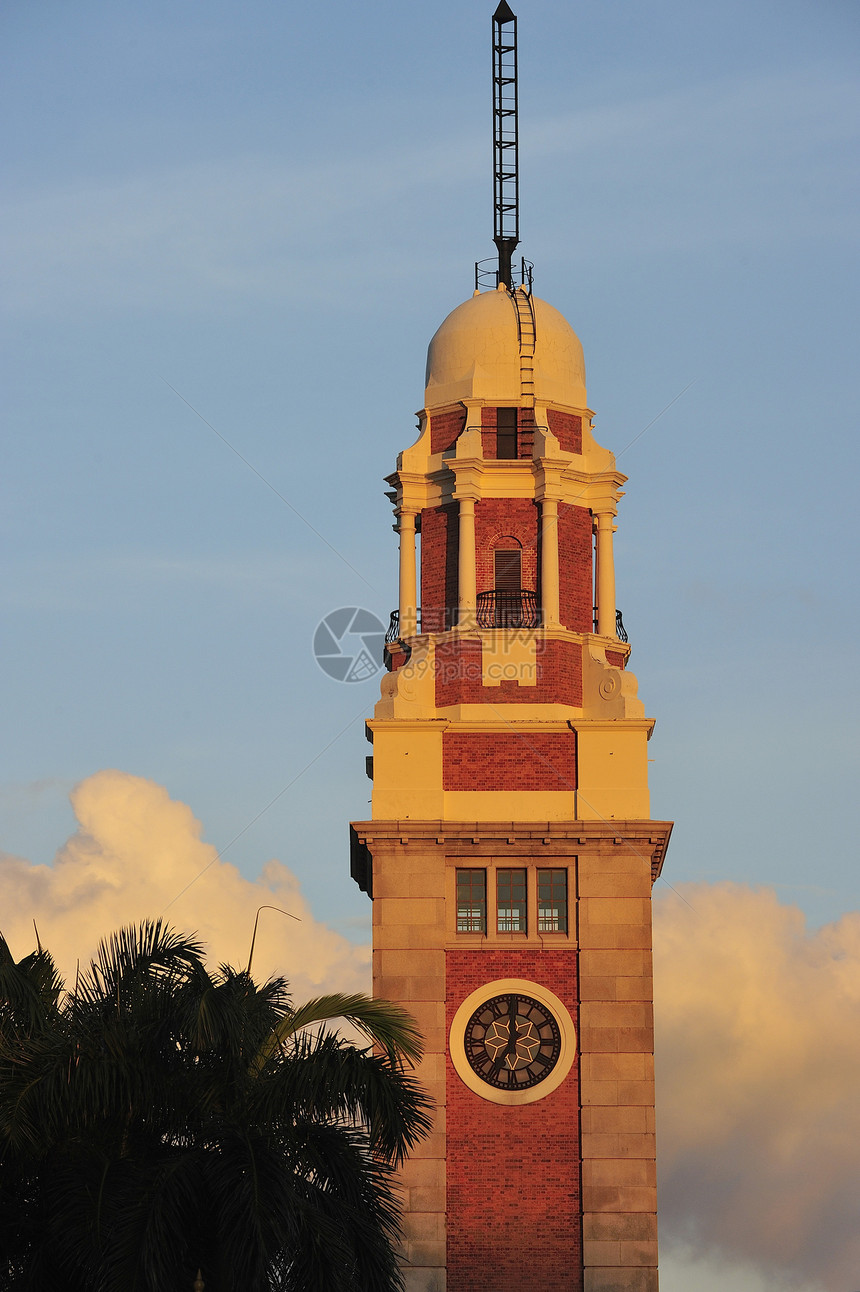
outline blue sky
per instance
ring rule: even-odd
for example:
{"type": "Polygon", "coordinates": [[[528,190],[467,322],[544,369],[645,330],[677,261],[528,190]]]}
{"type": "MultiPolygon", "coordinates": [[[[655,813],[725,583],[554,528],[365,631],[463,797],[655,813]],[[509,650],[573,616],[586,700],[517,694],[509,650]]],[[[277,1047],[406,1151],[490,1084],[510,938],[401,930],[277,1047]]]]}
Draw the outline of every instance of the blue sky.
{"type": "MultiPolygon", "coordinates": [[[[492,254],[488,5],[203,3],[13,3],[0,18],[6,134],[4,317],[8,432],[2,488],[5,730],[0,769],[0,850],[44,864],[76,828],[68,792],[103,767],[149,778],[192,807],[208,839],[250,878],[275,856],[295,872],[317,918],[358,943],[369,938],[369,907],[348,880],[346,822],[369,814],[362,727],[379,681],[339,686],[318,669],[310,649],[316,623],[337,606],[366,606],[385,620],[396,599],[396,545],[381,479],[413,436],[427,341],[444,316],[471,292],[473,261],[492,254]]],[[[587,4],[520,2],[522,252],[535,263],[535,290],[564,312],[583,340],[596,431],[630,477],[616,535],[618,591],[646,710],[659,720],[652,744],[653,814],[677,820],[665,873],[668,883],[730,880],[772,887],[816,927],[860,907],[852,810],[857,772],[856,406],[858,6],[849,2],[587,4]]],[[[759,1292],[738,1273],[736,1292],[759,1292]]]]}

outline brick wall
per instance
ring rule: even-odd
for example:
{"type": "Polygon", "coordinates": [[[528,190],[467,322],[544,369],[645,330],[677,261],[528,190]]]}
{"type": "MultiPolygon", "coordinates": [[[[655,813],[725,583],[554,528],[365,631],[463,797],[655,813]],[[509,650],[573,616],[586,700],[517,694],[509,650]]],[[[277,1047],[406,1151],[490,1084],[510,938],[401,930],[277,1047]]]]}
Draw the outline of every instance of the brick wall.
{"type": "MultiPolygon", "coordinates": [[[[525,1292],[579,1292],[583,1288],[580,1173],[579,1082],[577,1064],[557,1090],[529,1105],[508,1107],[483,1100],[464,1085],[447,1058],[447,1292],[525,1292]]],[[[577,959],[573,951],[446,952],[447,1027],[463,999],[484,982],[514,976],[546,985],[562,999],[577,1023],[577,959]]]]}
{"type": "Polygon", "coordinates": [[[561,504],[558,509],[560,604],[560,616],[562,624],[576,632],[591,632],[593,628],[593,616],[592,517],[589,509],[561,504]]]}
{"type": "Polygon", "coordinates": [[[466,410],[463,408],[443,413],[433,414],[430,420],[431,453],[437,453],[452,448],[465,426],[466,420],[466,410]]]}
{"type": "Polygon", "coordinates": [[[459,638],[437,645],[435,660],[435,700],[437,707],[470,703],[565,704],[580,708],[582,704],[582,649],[577,643],[538,639],[536,643],[536,685],[520,686],[514,681],[504,680],[493,686],[484,686],[482,678],[482,646],[479,638],[459,638]]]}
{"type": "Polygon", "coordinates": [[[571,732],[555,733],[488,733],[446,732],[443,736],[443,789],[454,791],[538,791],[543,790],[558,791],[573,790],[576,786],[576,753],[575,734],[571,732]]]}
{"type": "Polygon", "coordinates": [[[476,576],[478,593],[494,588],[494,552],[512,546],[508,540],[514,539],[522,550],[522,588],[537,590],[537,573],[538,509],[531,499],[482,499],[477,502],[475,511],[476,559],[476,576]]]}
{"type": "Polygon", "coordinates": [[[451,626],[452,618],[446,611],[457,605],[457,574],[459,537],[458,526],[458,504],[453,503],[434,508],[423,509],[421,515],[421,588],[422,632],[442,631],[451,626]]]}
{"type": "Polygon", "coordinates": [[[561,449],[567,453],[582,454],[582,417],[548,408],[547,413],[549,430],[558,438],[561,449]]]}
{"type": "Polygon", "coordinates": [[[626,660],[625,655],[620,652],[615,652],[607,649],[605,656],[607,663],[620,669],[624,669],[626,660]]]}

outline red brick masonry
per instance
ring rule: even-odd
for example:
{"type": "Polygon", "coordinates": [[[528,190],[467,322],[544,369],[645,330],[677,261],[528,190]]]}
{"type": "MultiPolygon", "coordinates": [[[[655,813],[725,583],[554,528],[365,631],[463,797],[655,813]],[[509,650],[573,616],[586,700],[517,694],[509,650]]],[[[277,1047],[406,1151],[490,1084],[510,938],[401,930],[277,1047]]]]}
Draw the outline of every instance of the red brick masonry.
{"type": "Polygon", "coordinates": [[[516,540],[522,550],[522,587],[533,591],[537,590],[537,568],[538,510],[532,499],[481,499],[476,506],[476,586],[479,593],[494,588],[494,554],[497,549],[511,548],[510,538],[516,540]]]}
{"type": "Polygon", "coordinates": [[[564,453],[582,454],[582,418],[578,416],[557,410],[547,409],[548,428],[557,438],[564,453]]]}
{"type": "Polygon", "coordinates": [[[478,638],[458,638],[437,645],[435,656],[436,685],[435,704],[440,707],[465,703],[516,703],[524,705],[558,703],[578,707],[582,706],[582,647],[574,642],[538,639],[536,643],[536,680],[534,685],[520,685],[515,681],[504,680],[493,686],[483,686],[482,665],[482,641],[478,638]]]}
{"type": "Polygon", "coordinates": [[[443,789],[453,791],[564,791],[576,788],[576,751],[575,734],[571,732],[545,733],[494,732],[490,733],[446,732],[443,736],[443,789]]]}
{"type": "Polygon", "coordinates": [[[423,509],[421,515],[421,599],[423,632],[440,632],[451,626],[448,607],[457,607],[457,595],[459,535],[458,524],[458,503],[449,503],[436,508],[423,509]]]}
{"type": "Polygon", "coordinates": [[[572,630],[585,633],[593,631],[593,603],[592,538],[593,522],[591,512],[585,508],[560,504],[558,510],[560,609],[561,622],[572,630]]]}
{"type": "MultiPolygon", "coordinates": [[[[464,1085],[447,1058],[447,1292],[579,1292],[583,1288],[580,1171],[579,1083],[577,1063],[559,1089],[532,1104],[510,1107],[483,1100],[464,1085]]],[[[481,951],[446,952],[447,1028],[462,1000],[485,982],[510,976],[548,985],[564,1002],[577,1022],[577,977],[575,951],[481,951]]]]}
{"type": "Polygon", "coordinates": [[[452,448],[465,426],[467,411],[463,408],[444,413],[432,414],[430,421],[431,453],[438,453],[452,448]]]}

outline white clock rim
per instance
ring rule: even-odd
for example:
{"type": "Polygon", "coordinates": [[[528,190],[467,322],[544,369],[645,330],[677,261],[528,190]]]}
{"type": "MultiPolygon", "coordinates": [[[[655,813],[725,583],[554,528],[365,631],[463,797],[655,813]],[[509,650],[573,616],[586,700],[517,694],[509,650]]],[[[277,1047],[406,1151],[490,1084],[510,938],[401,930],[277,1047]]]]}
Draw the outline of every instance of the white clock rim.
{"type": "Polygon", "coordinates": [[[565,1004],[551,989],[530,980],[515,978],[505,978],[484,983],[464,999],[454,1015],[449,1033],[449,1051],[455,1071],[467,1087],[486,1101],[511,1106],[528,1104],[544,1098],[555,1091],[568,1076],[576,1055],[576,1031],[570,1014],[565,1004]],[[468,1022],[477,1008],[494,997],[503,994],[518,994],[531,997],[553,1013],[561,1035],[561,1045],[558,1060],[551,1073],[537,1085],[521,1090],[504,1090],[493,1087],[484,1082],[473,1069],[467,1058],[465,1047],[465,1033],[468,1022]]]}

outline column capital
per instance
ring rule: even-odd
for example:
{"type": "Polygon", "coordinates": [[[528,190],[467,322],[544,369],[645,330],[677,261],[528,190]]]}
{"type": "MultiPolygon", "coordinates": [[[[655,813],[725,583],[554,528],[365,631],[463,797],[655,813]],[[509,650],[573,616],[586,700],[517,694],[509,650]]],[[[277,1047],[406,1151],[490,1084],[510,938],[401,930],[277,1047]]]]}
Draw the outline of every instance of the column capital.
{"type": "Polygon", "coordinates": [[[477,501],[482,495],[483,464],[477,460],[461,461],[453,460],[448,464],[455,476],[455,487],[451,496],[458,501],[463,499],[477,501]]]}
{"type": "Polygon", "coordinates": [[[564,485],[561,472],[552,464],[549,470],[541,469],[536,473],[535,498],[538,502],[550,501],[559,504],[566,502],[564,485]]]}

